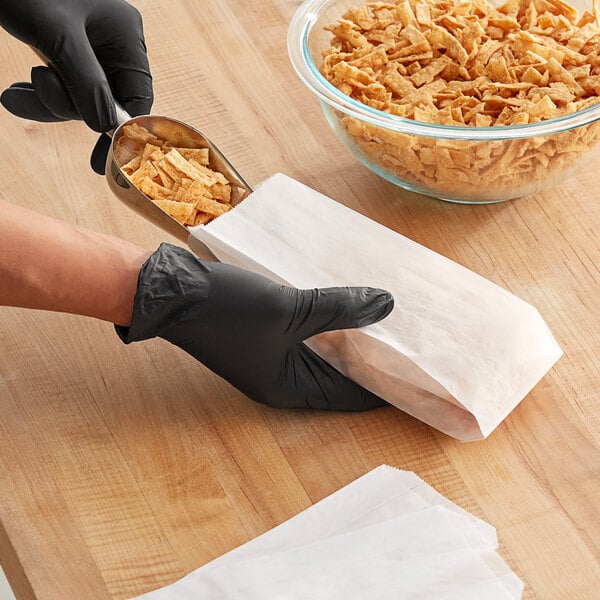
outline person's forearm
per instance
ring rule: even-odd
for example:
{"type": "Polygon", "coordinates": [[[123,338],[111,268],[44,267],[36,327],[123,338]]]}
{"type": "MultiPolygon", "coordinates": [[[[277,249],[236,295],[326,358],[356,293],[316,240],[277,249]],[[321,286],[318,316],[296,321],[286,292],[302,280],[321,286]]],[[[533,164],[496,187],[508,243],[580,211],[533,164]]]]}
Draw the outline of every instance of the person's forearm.
{"type": "Polygon", "coordinates": [[[151,253],[120,239],[70,225],[46,216],[0,200],[0,305],[15,306],[72,313],[98,318],[120,325],[129,325],[139,270],[151,253]]]}

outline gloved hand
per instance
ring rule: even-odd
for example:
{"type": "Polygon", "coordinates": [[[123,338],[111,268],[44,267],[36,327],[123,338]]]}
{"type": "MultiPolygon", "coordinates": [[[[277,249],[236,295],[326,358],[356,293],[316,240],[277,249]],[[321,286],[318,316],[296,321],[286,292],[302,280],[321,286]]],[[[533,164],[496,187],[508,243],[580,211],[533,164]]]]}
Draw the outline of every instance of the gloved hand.
{"type": "Polygon", "coordinates": [[[130,327],[116,326],[117,333],[125,343],[156,337],[163,338],[181,348],[254,400],[275,407],[344,410],[364,410],[384,405],[384,401],[348,379],[311,351],[302,341],[323,331],[361,327],[383,319],[393,308],[393,299],[387,291],[371,288],[336,288],[301,290],[284,286],[263,277],[227,264],[200,260],[188,251],[163,243],[143,266],[140,272],[130,327]]]}
{"type": "MultiPolygon", "coordinates": [[[[133,6],[123,0],[2,0],[0,4],[0,25],[15,37],[39,50],[50,62],[51,67],[33,67],[30,82],[17,82],[1,94],[0,100],[4,107],[16,115],[28,119],[47,122],[83,119],[91,129],[102,133],[115,128],[116,119],[113,96],[131,116],[149,113],[153,100],[152,81],[145,46],[141,16],[133,6]]],[[[103,174],[110,140],[105,134],[99,140],[92,154],[91,165],[96,172],[103,174]]]]}

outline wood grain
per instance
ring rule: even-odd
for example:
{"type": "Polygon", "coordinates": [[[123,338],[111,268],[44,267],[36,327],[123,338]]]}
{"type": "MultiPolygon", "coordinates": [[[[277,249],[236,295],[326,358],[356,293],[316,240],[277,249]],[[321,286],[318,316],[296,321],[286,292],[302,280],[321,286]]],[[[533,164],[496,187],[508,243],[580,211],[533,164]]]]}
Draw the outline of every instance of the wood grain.
{"type": "MultiPolygon", "coordinates": [[[[187,120],[215,142],[252,186],[280,170],[498,283],[538,307],[566,354],[488,440],[462,445],[391,407],[361,415],[279,411],[257,405],[187,356],[159,340],[124,347],[109,324],[71,316],[0,307],[0,560],[19,600],[124,599],[168,583],[276,525],[382,463],[412,470],[449,498],[497,527],[503,556],[526,583],[525,599],[586,600],[597,596],[600,579],[600,269],[598,160],[556,189],[512,202],[474,207],[449,204],[399,190],[359,165],[329,130],[317,102],[295,76],[286,55],[286,30],[298,0],[175,1],[137,0],[144,20],[156,91],[155,112],[187,120]]],[[[150,249],[169,237],[113,199],[104,181],[88,169],[88,157],[96,136],[80,123],[40,124],[22,121],[2,113],[3,146],[0,150],[0,195],[7,200],[95,230],[115,234],[150,249]]],[[[26,78],[34,55],[7,35],[0,35],[0,88],[26,78]]]]}

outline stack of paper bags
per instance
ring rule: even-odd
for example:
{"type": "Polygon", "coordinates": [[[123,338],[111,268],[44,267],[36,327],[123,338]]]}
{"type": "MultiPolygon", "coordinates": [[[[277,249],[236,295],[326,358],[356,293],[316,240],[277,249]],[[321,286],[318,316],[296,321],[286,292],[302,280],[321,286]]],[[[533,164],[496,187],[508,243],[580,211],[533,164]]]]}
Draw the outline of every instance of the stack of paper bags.
{"type": "Polygon", "coordinates": [[[202,598],[213,600],[392,600],[509,600],[521,598],[524,586],[495,551],[498,545],[495,529],[444,498],[413,473],[384,465],[377,468],[279,526],[200,568],[174,584],[138,597],[138,600],[195,600],[202,598]]]}
{"type": "Polygon", "coordinates": [[[339,286],[367,286],[384,288],[393,294],[396,304],[391,314],[381,322],[361,329],[327,333],[313,337],[308,345],[342,373],[409,414],[464,442],[486,438],[527,394],[563,353],[536,308],[477,274],[280,173],[266,181],[235,208],[206,225],[190,229],[188,243],[192,249],[205,244],[219,260],[258,272],[276,281],[300,288],[339,286]]]}

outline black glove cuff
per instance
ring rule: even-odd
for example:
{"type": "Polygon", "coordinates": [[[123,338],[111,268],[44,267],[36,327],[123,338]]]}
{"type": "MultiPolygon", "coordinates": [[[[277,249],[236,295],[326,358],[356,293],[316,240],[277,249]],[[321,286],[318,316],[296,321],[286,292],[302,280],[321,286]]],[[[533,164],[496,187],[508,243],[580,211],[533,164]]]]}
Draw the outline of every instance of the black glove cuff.
{"type": "Polygon", "coordinates": [[[158,336],[183,319],[189,311],[197,312],[198,308],[207,298],[210,287],[208,276],[210,269],[208,265],[183,248],[163,243],[148,259],[141,268],[135,297],[131,324],[127,327],[115,325],[115,330],[125,344],[158,336]]]}

